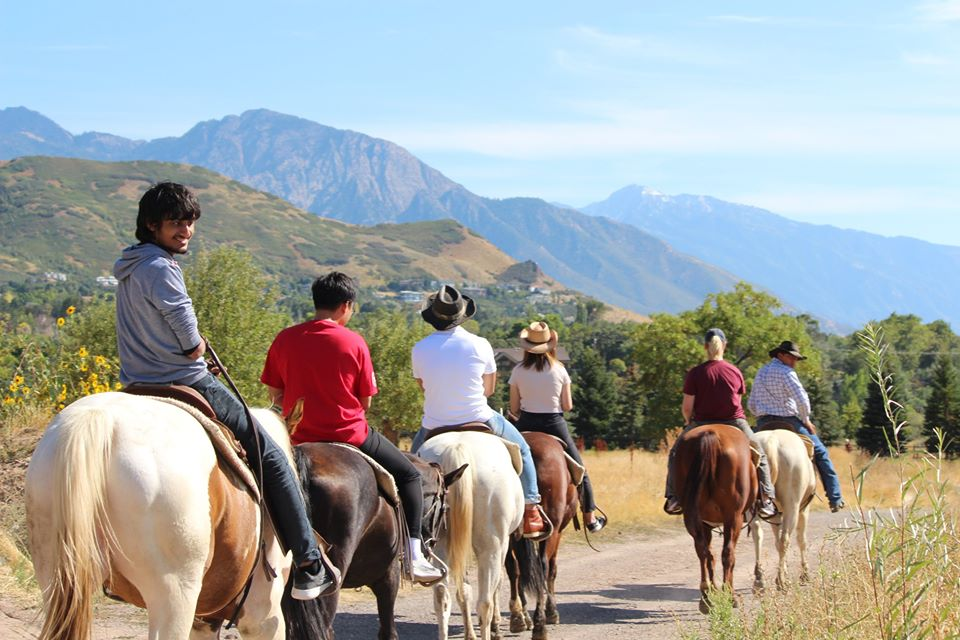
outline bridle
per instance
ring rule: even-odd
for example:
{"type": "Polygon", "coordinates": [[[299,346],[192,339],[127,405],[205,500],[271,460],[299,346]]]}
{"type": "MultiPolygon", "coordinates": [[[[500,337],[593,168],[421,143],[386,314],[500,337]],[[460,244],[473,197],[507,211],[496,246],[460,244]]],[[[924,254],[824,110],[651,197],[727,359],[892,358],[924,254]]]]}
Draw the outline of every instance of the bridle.
{"type": "Polygon", "coordinates": [[[430,468],[436,474],[437,482],[437,492],[424,515],[422,527],[424,536],[423,544],[427,552],[435,562],[439,564],[443,573],[448,574],[448,567],[432,552],[442,531],[447,528],[447,517],[449,506],[446,499],[448,491],[441,466],[434,462],[430,462],[430,468]]]}

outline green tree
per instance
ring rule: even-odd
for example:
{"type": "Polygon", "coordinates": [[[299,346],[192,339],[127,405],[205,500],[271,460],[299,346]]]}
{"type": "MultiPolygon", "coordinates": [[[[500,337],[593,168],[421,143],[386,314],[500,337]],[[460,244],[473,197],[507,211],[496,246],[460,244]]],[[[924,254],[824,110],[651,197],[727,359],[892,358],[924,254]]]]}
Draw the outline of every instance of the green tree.
{"type": "Polygon", "coordinates": [[[935,452],[939,442],[934,432],[935,427],[941,429],[944,435],[944,453],[952,457],[960,455],[960,379],[949,357],[945,353],[937,359],[932,376],[930,395],[926,404],[924,416],[924,431],[927,451],[935,452]]]}
{"type": "Polygon", "coordinates": [[[262,271],[256,266],[250,254],[229,246],[198,254],[192,265],[185,272],[187,289],[192,298],[202,335],[207,338],[242,393],[250,403],[264,403],[268,397],[259,380],[268,348],[278,332],[290,323],[289,316],[278,309],[279,293],[262,271]]]}
{"type": "Polygon", "coordinates": [[[596,350],[588,347],[578,354],[578,360],[572,368],[573,399],[575,415],[570,419],[576,434],[583,438],[587,446],[591,446],[595,439],[607,437],[610,424],[613,418],[617,400],[617,396],[614,376],[606,369],[605,362],[596,350]]]}
{"type": "Polygon", "coordinates": [[[412,375],[411,352],[415,343],[430,333],[431,328],[417,316],[401,311],[379,310],[372,314],[361,313],[357,325],[367,342],[370,350],[379,392],[373,399],[368,417],[369,422],[389,435],[414,432],[419,428],[422,414],[423,400],[422,393],[412,375]]]}
{"type": "MultiPolygon", "coordinates": [[[[890,455],[892,449],[896,450],[895,439],[893,435],[893,429],[887,415],[884,398],[879,384],[873,379],[868,386],[867,397],[860,427],[856,433],[856,441],[858,446],[872,454],[884,456],[890,455]]],[[[888,395],[892,392],[893,388],[889,388],[888,395]]]]}
{"type": "Polygon", "coordinates": [[[640,375],[638,369],[634,364],[616,378],[618,391],[617,395],[618,401],[608,432],[608,441],[618,447],[626,447],[632,445],[637,445],[650,449],[655,448],[663,434],[659,433],[649,434],[645,432],[643,414],[645,402],[644,391],[639,379],[640,375]]]}

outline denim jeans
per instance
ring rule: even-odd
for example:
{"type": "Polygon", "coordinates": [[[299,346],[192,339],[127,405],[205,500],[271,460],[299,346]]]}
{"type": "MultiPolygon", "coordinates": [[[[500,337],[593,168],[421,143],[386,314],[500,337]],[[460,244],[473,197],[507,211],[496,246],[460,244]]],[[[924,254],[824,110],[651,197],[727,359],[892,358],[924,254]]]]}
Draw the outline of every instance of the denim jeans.
{"type": "MultiPolygon", "coordinates": [[[[683,433],[697,426],[709,424],[725,424],[739,428],[749,439],[759,453],[758,468],[758,482],[762,493],[772,500],[775,500],[775,489],[771,479],[768,460],[763,447],[756,443],[754,433],[747,421],[742,418],[728,420],[694,421],[684,427],[683,433]]],[[[678,437],[670,451],[668,458],[668,471],[665,490],[665,497],[675,497],[672,478],[672,469],[678,437]]]]}
{"type": "MultiPolygon", "coordinates": [[[[290,548],[296,566],[317,560],[320,556],[315,537],[306,513],[304,501],[299,484],[284,452],[258,423],[263,471],[261,482],[263,493],[279,538],[285,547],[290,548]]],[[[208,375],[190,386],[200,393],[209,403],[218,417],[234,434],[247,453],[249,463],[255,474],[259,471],[256,455],[257,449],[253,431],[240,401],[212,374],[208,375]]]]}
{"type": "Polygon", "coordinates": [[[813,434],[801,421],[797,416],[780,416],[764,415],[757,418],[757,426],[758,430],[768,423],[775,421],[788,422],[796,432],[810,438],[814,446],[814,462],[819,472],[825,493],[831,506],[837,504],[842,500],[841,495],[839,478],[829,457],[827,449],[817,435],[813,434]]]}
{"type": "MultiPolygon", "coordinates": [[[[539,504],[541,499],[538,488],[535,468],[529,446],[515,426],[499,413],[495,413],[493,417],[486,422],[494,434],[516,444],[520,447],[523,468],[520,473],[520,479],[526,504],[539,504]]],[[[411,447],[411,452],[416,453],[423,444],[429,431],[421,427],[415,435],[411,447]]]]}
{"type": "MultiPolygon", "coordinates": [[[[519,430],[543,433],[556,437],[564,441],[567,453],[579,464],[585,468],[581,455],[571,435],[567,424],[562,413],[534,413],[522,411],[519,417],[517,425],[519,430]]],[[[585,512],[595,511],[596,505],[589,474],[585,473],[580,488],[581,510],[585,512]]]]}

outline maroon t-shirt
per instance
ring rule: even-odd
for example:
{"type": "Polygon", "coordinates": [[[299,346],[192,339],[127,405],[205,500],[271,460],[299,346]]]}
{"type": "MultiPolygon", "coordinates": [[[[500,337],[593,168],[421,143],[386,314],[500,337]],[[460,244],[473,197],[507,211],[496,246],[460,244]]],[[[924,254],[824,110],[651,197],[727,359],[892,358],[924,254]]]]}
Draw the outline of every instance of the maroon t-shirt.
{"type": "Polygon", "coordinates": [[[695,396],[692,419],[696,421],[717,420],[729,420],[746,417],[741,404],[741,397],[745,392],[744,378],[740,370],[734,365],[722,360],[712,360],[703,363],[689,370],[686,376],[683,389],[684,394],[695,396]]]}

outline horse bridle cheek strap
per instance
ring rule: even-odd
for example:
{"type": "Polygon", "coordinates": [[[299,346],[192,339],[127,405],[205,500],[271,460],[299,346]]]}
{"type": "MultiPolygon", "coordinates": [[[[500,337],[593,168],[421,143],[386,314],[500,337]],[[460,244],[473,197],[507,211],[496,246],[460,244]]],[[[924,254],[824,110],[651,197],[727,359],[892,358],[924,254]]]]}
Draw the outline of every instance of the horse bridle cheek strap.
{"type": "Polygon", "coordinates": [[[260,489],[258,506],[260,510],[260,524],[258,530],[258,538],[257,553],[248,576],[241,591],[237,596],[238,601],[233,613],[227,623],[227,630],[235,627],[238,618],[251,589],[254,575],[258,564],[263,563],[266,576],[269,581],[278,577],[275,568],[269,565],[266,560],[266,546],[263,533],[266,520],[269,516],[263,496],[263,464],[261,434],[246,402],[236,385],[219,359],[208,340],[207,350],[213,362],[218,368],[242,406],[250,428],[253,434],[253,438],[256,448],[257,471],[255,478],[260,489]]]}

